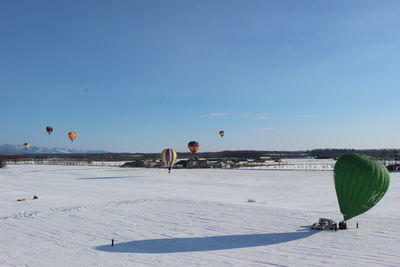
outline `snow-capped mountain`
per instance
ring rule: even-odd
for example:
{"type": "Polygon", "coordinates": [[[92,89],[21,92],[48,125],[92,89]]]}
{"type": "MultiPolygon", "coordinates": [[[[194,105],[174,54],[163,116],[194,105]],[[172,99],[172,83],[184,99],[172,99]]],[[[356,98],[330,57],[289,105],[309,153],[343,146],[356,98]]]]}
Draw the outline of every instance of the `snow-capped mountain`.
{"type": "Polygon", "coordinates": [[[64,148],[56,147],[44,147],[30,146],[26,151],[25,148],[21,145],[17,145],[3,144],[5,145],[0,145],[0,154],[50,154],[71,153],[106,153],[109,151],[95,150],[81,150],[64,148]]]}

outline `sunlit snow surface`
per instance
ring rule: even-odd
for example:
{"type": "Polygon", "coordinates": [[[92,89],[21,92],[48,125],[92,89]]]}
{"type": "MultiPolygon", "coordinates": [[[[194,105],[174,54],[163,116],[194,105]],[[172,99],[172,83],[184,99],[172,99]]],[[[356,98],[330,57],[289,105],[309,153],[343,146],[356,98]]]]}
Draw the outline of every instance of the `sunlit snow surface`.
{"type": "Polygon", "coordinates": [[[341,219],[331,171],[227,170],[220,169],[174,170],[169,174],[165,169],[124,169],[113,167],[92,167],[19,165],[0,169],[0,266],[232,266],[400,266],[400,186],[398,173],[391,174],[391,184],[388,192],[378,205],[368,212],[349,221],[350,230],[344,231],[312,231],[308,227],[320,217],[332,218],[337,221],[341,219]],[[27,198],[25,202],[17,202],[17,198],[27,198]],[[360,228],[355,229],[355,222],[359,222],[360,228]],[[34,195],[39,196],[38,200],[31,200],[34,195]],[[111,247],[111,239],[115,239],[115,245],[111,247]],[[256,202],[248,202],[249,198],[256,202]]]}

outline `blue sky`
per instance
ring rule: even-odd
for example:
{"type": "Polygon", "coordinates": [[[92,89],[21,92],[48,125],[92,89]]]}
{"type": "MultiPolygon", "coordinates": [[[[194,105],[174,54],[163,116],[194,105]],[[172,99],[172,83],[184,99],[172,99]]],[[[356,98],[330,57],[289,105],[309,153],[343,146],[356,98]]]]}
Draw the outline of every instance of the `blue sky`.
{"type": "Polygon", "coordinates": [[[246,149],[269,150],[295,150],[319,148],[398,148],[400,144],[400,73],[400,1],[316,1],[286,0],[156,1],[131,0],[107,1],[22,1],[0,0],[0,7],[0,144],[21,144],[28,141],[31,145],[107,150],[114,152],[157,152],[170,146],[179,151],[187,151],[187,143],[193,139],[200,143],[200,151],[212,151],[246,149]],[[79,134],[72,144],[67,137],[67,132],[72,130],[79,134]],[[48,136],[44,129],[48,124],[54,127],[53,135],[48,136]],[[226,130],[225,138],[219,138],[218,130],[226,130]]]}

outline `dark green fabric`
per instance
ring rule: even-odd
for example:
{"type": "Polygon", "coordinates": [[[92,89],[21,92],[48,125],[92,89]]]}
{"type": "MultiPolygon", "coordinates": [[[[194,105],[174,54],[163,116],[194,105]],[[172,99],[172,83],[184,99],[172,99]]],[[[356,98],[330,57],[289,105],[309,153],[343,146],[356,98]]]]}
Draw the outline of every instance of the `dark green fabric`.
{"type": "Polygon", "coordinates": [[[360,154],[348,154],[338,159],[334,168],[334,181],[340,210],[344,217],[344,220],[348,220],[365,212],[377,204],[387,191],[390,183],[390,178],[388,170],[380,161],[368,156],[360,154]]]}

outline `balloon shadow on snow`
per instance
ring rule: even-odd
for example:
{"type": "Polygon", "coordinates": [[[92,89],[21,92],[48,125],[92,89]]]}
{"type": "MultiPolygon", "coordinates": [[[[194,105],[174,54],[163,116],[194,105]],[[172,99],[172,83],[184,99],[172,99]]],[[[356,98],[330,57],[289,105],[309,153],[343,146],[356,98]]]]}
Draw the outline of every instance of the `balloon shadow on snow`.
{"type": "Polygon", "coordinates": [[[116,179],[126,179],[133,178],[131,179],[137,178],[141,178],[145,176],[111,176],[109,177],[94,177],[78,178],[75,179],[79,180],[99,180],[116,179]]]}
{"type": "Polygon", "coordinates": [[[140,240],[121,243],[116,242],[114,246],[110,244],[95,247],[96,250],[108,252],[129,253],[167,253],[190,252],[210,251],[231,249],[255,247],[273,245],[293,241],[300,239],[306,238],[316,233],[316,231],[304,230],[300,230],[295,232],[279,233],[257,234],[232,235],[205,237],[177,238],[156,239],[140,240]]]}

